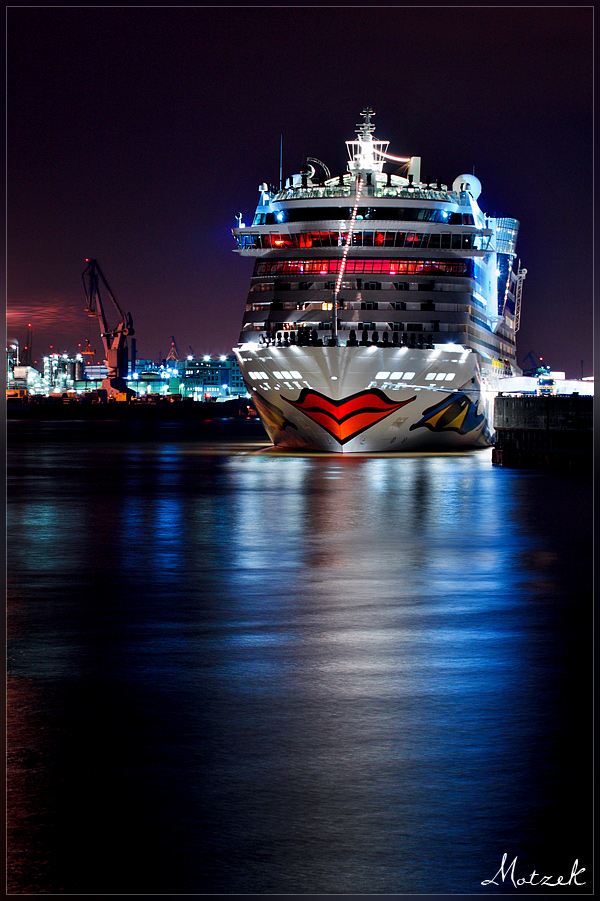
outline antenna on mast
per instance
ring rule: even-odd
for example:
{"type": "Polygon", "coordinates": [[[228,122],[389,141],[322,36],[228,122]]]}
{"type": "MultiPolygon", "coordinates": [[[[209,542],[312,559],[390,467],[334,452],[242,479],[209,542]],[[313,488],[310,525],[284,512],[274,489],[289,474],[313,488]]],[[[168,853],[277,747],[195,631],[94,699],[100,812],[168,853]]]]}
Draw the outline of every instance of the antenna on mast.
{"type": "Polygon", "coordinates": [[[280,156],[279,179],[279,190],[281,193],[282,189],[282,137],[282,133],[280,136],[280,156]]]}
{"type": "Polygon", "coordinates": [[[375,111],[370,108],[365,108],[360,114],[364,119],[364,123],[357,123],[356,133],[363,137],[374,132],[376,126],[371,121],[371,116],[375,116],[375,111]]]}

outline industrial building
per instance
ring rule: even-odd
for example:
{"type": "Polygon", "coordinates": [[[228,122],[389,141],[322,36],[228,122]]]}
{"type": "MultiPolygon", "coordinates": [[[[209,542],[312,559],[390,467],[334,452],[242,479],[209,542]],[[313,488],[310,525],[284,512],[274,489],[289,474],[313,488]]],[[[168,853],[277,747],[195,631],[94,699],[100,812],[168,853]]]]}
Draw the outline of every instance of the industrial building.
{"type": "MultiPolygon", "coordinates": [[[[134,364],[129,363],[125,384],[136,395],[142,397],[178,396],[200,401],[226,399],[247,396],[247,391],[236,358],[233,354],[216,356],[205,355],[198,359],[190,356],[185,360],[166,360],[161,365],[145,359],[135,360],[134,364]]],[[[7,389],[14,394],[49,395],[66,393],[82,393],[100,388],[108,373],[106,364],[87,363],[80,352],[72,358],[67,354],[52,354],[43,358],[43,372],[31,366],[23,366],[19,360],[18,345],[11,344],[7,346],[7,389]]]]}

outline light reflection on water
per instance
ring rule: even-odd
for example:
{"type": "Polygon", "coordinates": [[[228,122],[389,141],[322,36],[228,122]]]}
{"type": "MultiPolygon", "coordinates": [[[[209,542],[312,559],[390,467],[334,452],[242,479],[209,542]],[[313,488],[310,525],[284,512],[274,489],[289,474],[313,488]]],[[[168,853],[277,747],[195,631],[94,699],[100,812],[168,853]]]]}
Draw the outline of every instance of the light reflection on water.
{"type": "Polygon", "coordinates": [[[261,442],[191,440],[188,425],[141,435],[116,423],[102,431],[46,429],[42,439],[22,424],[9,438],[9,727],[10,881],[15,892],[478,893],[506,851],[530,868],[570,867],[589,853],[588,820],[564,823],[574,812],[565,780],[574,764],[584,775],[589,761],[588,690],[591,566],[589,481],[570,476],[493,469],[488,451],[454,456],[327,457],[254,453],[261,442]]]}

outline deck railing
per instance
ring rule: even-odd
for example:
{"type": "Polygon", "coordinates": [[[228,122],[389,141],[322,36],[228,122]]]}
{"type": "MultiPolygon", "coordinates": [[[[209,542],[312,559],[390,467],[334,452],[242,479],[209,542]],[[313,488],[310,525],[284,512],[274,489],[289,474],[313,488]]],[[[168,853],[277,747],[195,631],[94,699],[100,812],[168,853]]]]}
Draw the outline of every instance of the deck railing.
{"type": "MultiPolygon", "coordinates": [[[[392,198],[415,199],[448,202],[459,202],[458,196],[453,192],[431,188],[413,187],[373,186],[368,184],[363,191],[363,195],[381,198],[392,198]]],[[[273,195],[272,202],[295,200],[317,199],[355,196],[355,189],[349,185],[337,186],[316,186],[287,188],[273,195]]]]}

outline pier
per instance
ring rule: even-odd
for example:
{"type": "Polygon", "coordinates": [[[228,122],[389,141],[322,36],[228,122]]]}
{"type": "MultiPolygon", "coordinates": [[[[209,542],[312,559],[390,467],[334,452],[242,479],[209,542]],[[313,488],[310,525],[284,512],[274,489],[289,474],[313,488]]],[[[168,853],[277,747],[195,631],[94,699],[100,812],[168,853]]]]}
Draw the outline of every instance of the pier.
{"type": "Polygon", "coordinates": [[[493,465],[511,467],[585,469],[591,468],[593,455],[593,397],[577,395],[517,396],[499,394],[495,400],[494,413],[495,445],[492,452],[493,465]]]}

